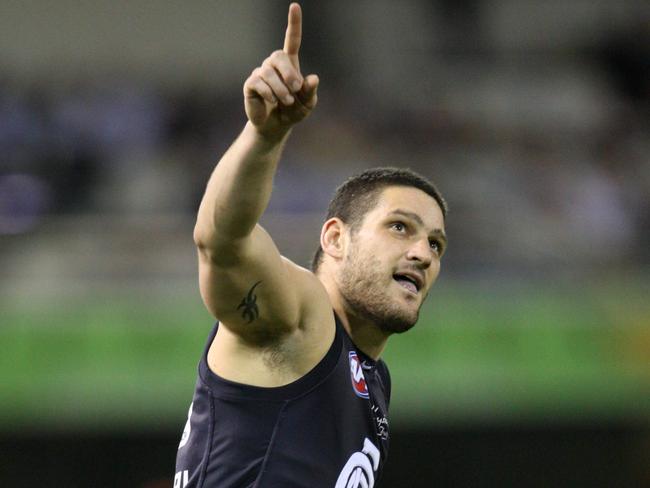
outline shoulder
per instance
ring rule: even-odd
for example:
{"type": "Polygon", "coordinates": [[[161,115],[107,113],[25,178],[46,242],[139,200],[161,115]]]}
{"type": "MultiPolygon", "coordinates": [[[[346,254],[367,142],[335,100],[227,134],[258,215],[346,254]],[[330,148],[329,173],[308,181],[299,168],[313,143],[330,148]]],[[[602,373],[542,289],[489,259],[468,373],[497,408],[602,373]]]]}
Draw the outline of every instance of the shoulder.
{"type": "Polygon", "coordinates": [[[325,287],[318,277],[310,270],[298,265],[289,259],[282,257],[291,280],[291,285],[296,287],[296,291],[301,296],[300,303],[300,320],[299,327],[304,330],[309,330],[315,327],[319,327],[324,323],[329,323],[328,327],[333,330],[334,322],[331,302],[329,296],[325,287]]]}

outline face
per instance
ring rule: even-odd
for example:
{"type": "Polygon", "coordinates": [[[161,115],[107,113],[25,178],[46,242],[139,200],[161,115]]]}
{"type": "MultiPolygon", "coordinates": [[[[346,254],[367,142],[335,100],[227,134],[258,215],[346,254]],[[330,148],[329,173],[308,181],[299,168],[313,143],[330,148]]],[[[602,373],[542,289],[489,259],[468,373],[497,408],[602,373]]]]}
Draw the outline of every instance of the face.
{"type": "Polygon", "coordinates": [[[368,212],[358,230],[347,233],[348,238],[343,261],[338,273],[338,280],[341,294],[355,314],[371,320],[387,333],[399,333],[410,329],[417,321],[420,308],[440,271],[440,259],[446,247],[443,213],[435,199],[417,188],[395,186],[383,190],[374,209],[368,212]]]}

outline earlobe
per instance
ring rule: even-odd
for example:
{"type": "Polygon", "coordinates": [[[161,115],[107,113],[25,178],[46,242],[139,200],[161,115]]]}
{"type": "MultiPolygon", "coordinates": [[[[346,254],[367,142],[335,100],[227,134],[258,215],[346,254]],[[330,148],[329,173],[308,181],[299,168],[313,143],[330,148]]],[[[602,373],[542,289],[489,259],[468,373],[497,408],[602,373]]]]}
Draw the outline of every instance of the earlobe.
{"type": "Polygon", "coordinates": [[[344,245],[344,224],[339,218],[331,218],[322,225],[321,236],[320,243],[324,253],[336,259],[340,259],[343,255],[344,245]]]}

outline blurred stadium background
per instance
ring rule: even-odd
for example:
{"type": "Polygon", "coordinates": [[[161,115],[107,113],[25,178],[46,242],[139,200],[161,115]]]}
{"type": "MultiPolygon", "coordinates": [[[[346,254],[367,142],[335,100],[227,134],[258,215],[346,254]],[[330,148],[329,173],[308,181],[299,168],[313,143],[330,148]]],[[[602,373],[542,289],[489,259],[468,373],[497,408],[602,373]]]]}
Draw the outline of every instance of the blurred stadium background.
{"type": "MultiPolygon", "coordinates": [[[[303,71],[321,75],[320,106],[308,121],[294,132],[276,180],[276,190],[264,221],[283,253],[306,266],[315,246],[325,206],[336,185],[352,173],[376,165],[407,165],[434,179],[448,199],[450,247],[438,282],[415,330],[392,340],[385,355],[393,374],[392,449],[382,487],[481,486],[650,486],[650,3],[636,0],[478,0],[304,2],[303,71]]],[[[199,355],[212,322],[199,298],[192,230],[196,206],[213,165],[244,124],[240,85],[254,67],[282,42],[288,1],[22,1],[4,0],[0,6],[0,448],[0,486],[170,487],[177,445],[192,394],[199,355]]]]}

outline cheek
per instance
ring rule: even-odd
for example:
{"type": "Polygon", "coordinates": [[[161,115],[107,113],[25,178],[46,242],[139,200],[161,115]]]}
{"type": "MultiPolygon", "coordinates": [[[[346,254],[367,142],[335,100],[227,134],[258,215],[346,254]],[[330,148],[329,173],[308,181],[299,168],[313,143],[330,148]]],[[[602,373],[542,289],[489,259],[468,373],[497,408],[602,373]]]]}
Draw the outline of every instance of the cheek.
{"type": "Polygon", "coordinates": [[[431,263],[427,272],[429,276],[429,283],[433,284],[440,273],[440,260],[436,259],[434,259],[431,263]]]}
{"type": "Polygon", "coordinates": [[[367,261],[373,258],[381,258],[382,254],[381,252],[382,246],[376,236],[361,233],[356,236],[351,243],[349,251],[350,256],[352,256],[362,261],[367,261]]]}
{"type": "Polygon", "coordinates": [[[439,260],[436,260],[432,261],[429,269],[431,274],[431,284],[435,281],[438,276],[440,272],[440,262],[439,260]]]}

